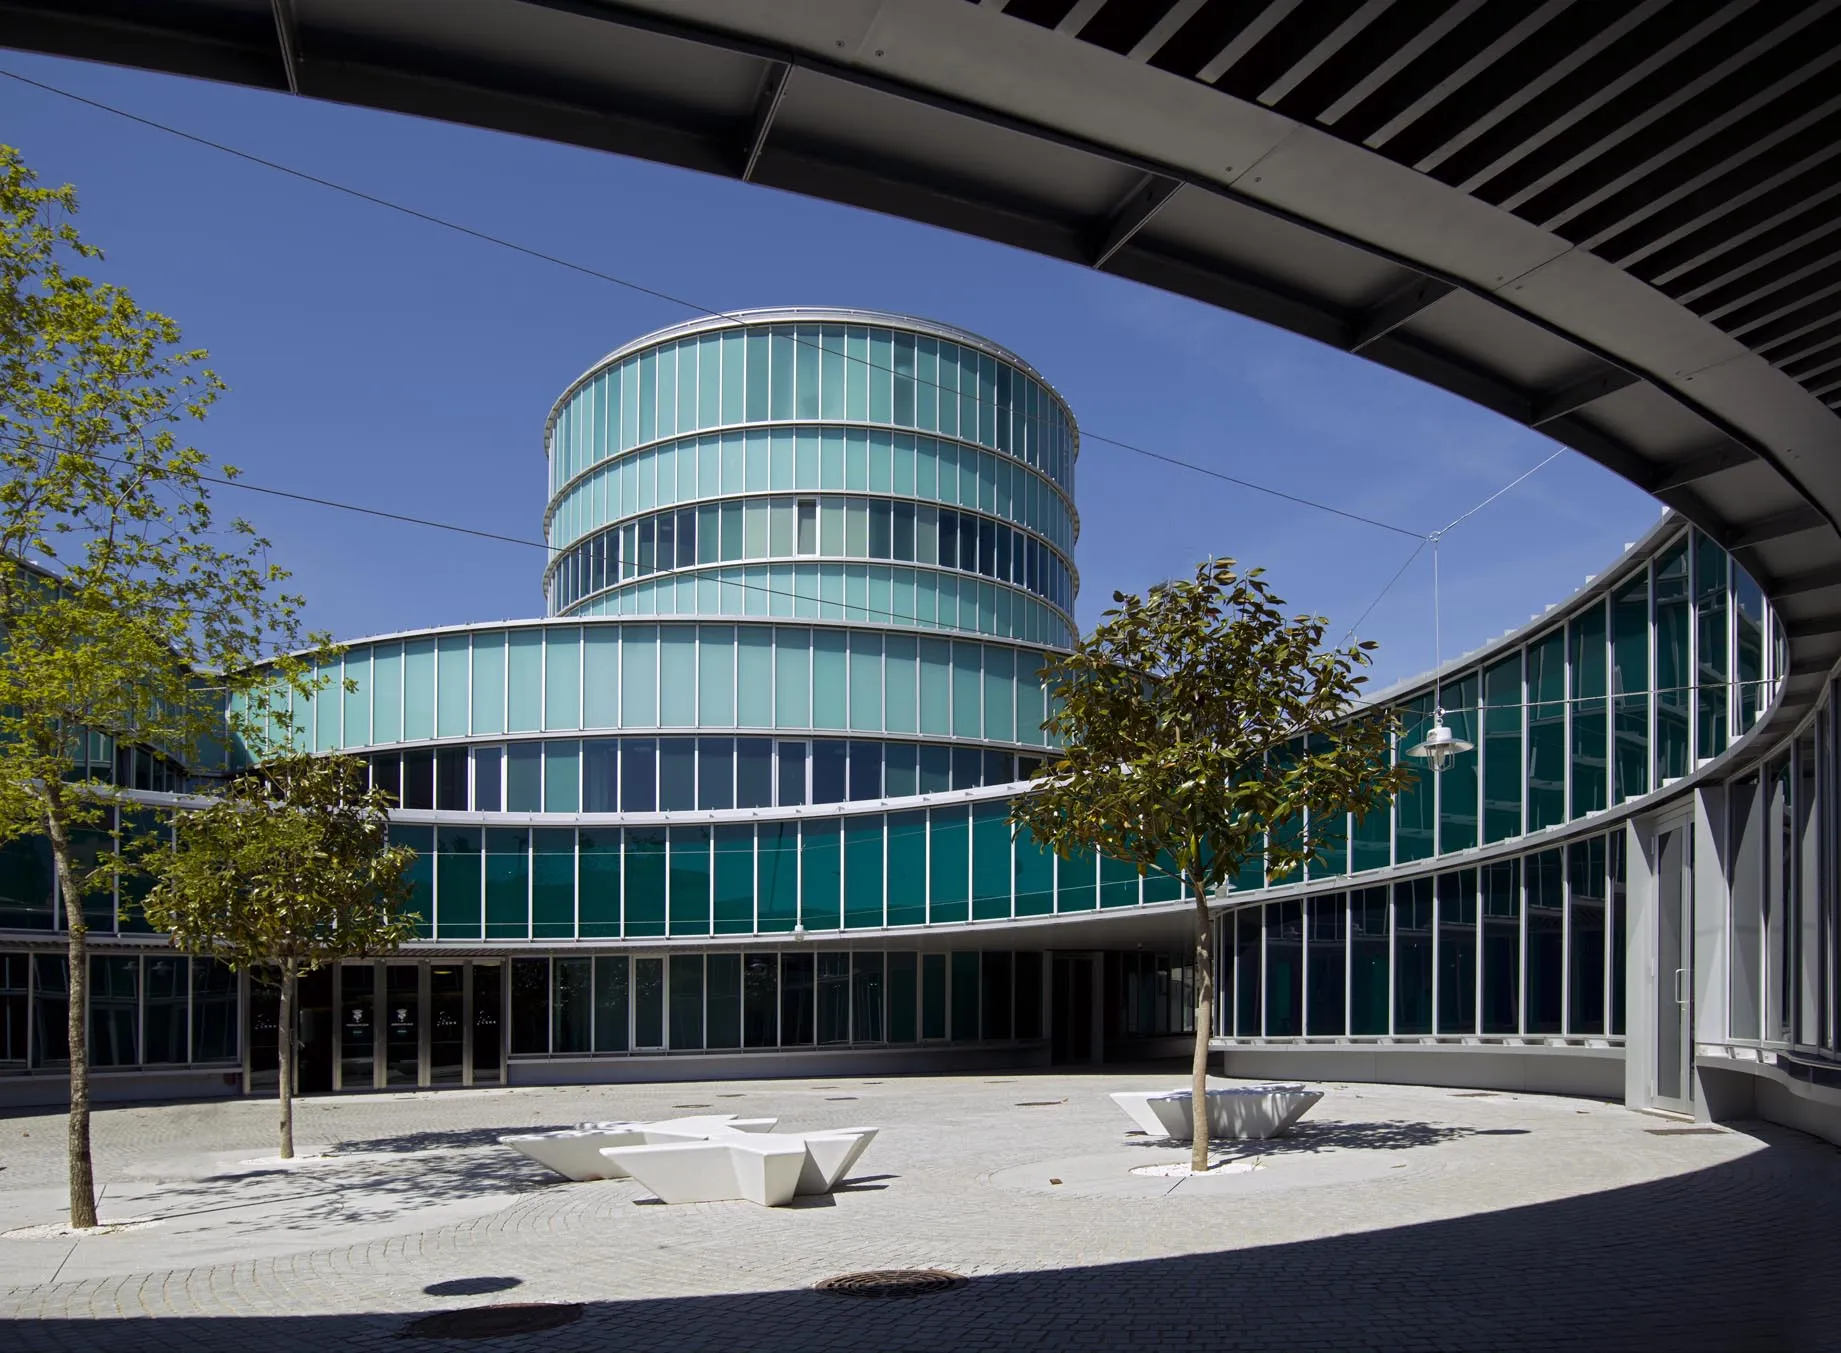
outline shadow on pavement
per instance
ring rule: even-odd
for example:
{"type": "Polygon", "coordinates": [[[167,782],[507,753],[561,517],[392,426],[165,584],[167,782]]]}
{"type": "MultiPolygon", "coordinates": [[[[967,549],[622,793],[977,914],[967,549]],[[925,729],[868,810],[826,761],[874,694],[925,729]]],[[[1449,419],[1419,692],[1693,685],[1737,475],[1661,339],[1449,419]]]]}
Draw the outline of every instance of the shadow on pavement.
{"type": "MultiPolygon", "coordinates": [[[[741,1295],[589,1302],[576,1322],[546,1332],[507,1336],[473,1346],[511,1350],[780,1350],[1139,1349],[1421,1348],[1571,1350],[1667,1348],[1677,1353],[1841,1349],[1841,1178],[1831,1148],[1765,1128],[1761,1148],[1743,1159],[1661,1180],[1554,1202],[1316,1240],[1178,1257],[976,1277],[960,1290],[901,1301],[869,1301],[815,1292],[808,1285],[831,1273],[802,1274],[799,1288],[741,1295]]],[[[8,1349],[232,1350],[412,1349],[416,1341],[397,1342],[417,1313],[13,1322],[5,1337],[8,1349]]],[[[956,1260],[943,1236],[926,1263],[951,1270],[956,1260]]],[[[593,1277],[577,1273],[561,1300],[578,1300],[593,1277]]],[[[866,1247],[858,1268],[889,1267],[888,1258],[866,1247]]],[[[905,1264],[914,1264],[912,1236],[899,1238],[905,1264]]]]}

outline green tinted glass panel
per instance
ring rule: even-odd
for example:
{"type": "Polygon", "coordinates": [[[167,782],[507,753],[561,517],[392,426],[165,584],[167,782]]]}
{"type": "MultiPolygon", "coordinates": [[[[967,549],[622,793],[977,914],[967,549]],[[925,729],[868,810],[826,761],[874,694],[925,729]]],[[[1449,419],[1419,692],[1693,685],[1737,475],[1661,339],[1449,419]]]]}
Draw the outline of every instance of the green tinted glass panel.
{"type": "Polygon", "coordinates": [[[982,735],[988,740],[1017,741],[1016,712],[1016,658],[1012,650],[987,645],[985,652],[984,695],[984,726],[982,735]]]}
{"type": "Polygon", "coordinates": [[[554,813],[579,812],[580,743],[573,739],[548,740],[544,745],[544,811],[554,813]]]}
{"type": "Polygon", "coordinates": [[[433,938],[435,916],[433,883],[434,873],[433,857],[434,831],[431,827],[394,824],[389,829],[390,844],[407,846],[417,853],[404,875],[411,894],[405,910],[417,915],[417,938],[433,938]]]}
{"type": "MultiPolygon", "coordinates": [[[[1422,759],[1400,754],[1400,760],[1413,774],[1412,784],[1395,796],[1395,860],[1399,863],[1430,858],[1434,848],[1434,805],[1436,790],[1434,778],[1422,759]]],[[[1417,745],[1426,737],[1432,722],[1432,700],[1428,694],[1407,703],[1402,714],[1403,723],[1397,745],[1399,754],[1417,745]]]]}
{"type": "Polygon", "coordinates": [[[529,903],[530,869],[528,851],[529,833],[519,829],[490,828],[485,833],[485,939],[520,940],[529,938],[529,903]]]}
{"type": "Polygon", "coordinates": [[[1695,531],[1694,604],[1697,632],[1698,691],[1697,756],[1703,760],[1719,754],[1726,747],[1729,710],[1728,560],[1721,548],[1704,534],[1695,531]]]}
{"type": "Polygon", "coordinates": [[[739,726],[751,728],[771,728],[774,724],[774,668],[772,631],[759,627],[743,627],[737,635],[736,702],[739,726]]]}
{"type": "Polygon", "coordinates": [[[970,855],[970,831],[967,810],[961,806],[930,810],[930,863],[929,878],[930,900],[929,921],[934,924],[966,921],[970,855]]]}
{"type": "Polygon", "coordinates": [[[714,828],[714,865],[713,898],[714,931],[719,934],[750,933],[754,930],[754,828],[748,825],[722,824],[714,828]]]}
{"type": "Polygon", "coordinates": [[[538,940],[575,938],[575,887],[576,883],[575,832],[569,829],[544,828],[532,832],[532,938],[538,940]]]}
{"type": "Polygon", "coordinates": [[[1139,876],[1133,864],[1103,856],[1100,860],[1100,906],[1105,907],[1118,907],[1135,905],[1139,899],[1139,876]]]}
{"type": "Polygon", "coordinates": [[[1486,669],[1483,680],[1483,725],[1480,749],[1483,759],[1484,841],[1492,842],[1520,834],[1523,790],[1521,657],[1519,653],[1486,669]]]}
{"type": "Polygon", "coordinates": [[[673,935],[708,935],[711,929],[711,852],[710,827],[700,826],[674,826],[669,829],[669,933],[673,935]]]}
{"type": "Polygon", "coordinates": [[[1689,642],[1690,618],[1687,547],[1685,541],[1658,555],[1654,565],[1655,682],[1654,783],[1656,787],[1688,773],[1690,691],[1689,642]]]}
{"type": "Polygon", "coordinates": [[[541,726],[543,688],[542,684],[543,636],[541,630],[519,630],[508,635],[507,682],[508,731],[518,732],[537,731],[541,726]]]}
{"type": "Polygon", "coordinates": [[[470,708],[469,676],[471,665],[469,640],[466,634],[439,636],[437,658],[438,700],[436,732],[438,736],[461,736],[467,734],[470,708]]]}
{"type": "Polygon", "coordinates": [[[1567,760],[1566,713],[1565,633],[1557,630],[1527,648],[1528,745],[1527,750],[1528,830],[1537,830],[1560,823],[1565,819],[1565,787],[1567,760]]]}
{"type": "Polygon", "coordinates": [[[919,642],[919,698],[920,732],[932,734],[950,734],[952,730],[952,647],[947,641],[923,638],[919,642]]]}
{"type": "Polygon", "coordinates": [[[1015,914],[1019,916],[1048,914],[1054,910],[1055,858],[1051,852],[1039,844],[1028,831],[1019,831],[1013,842],[1014,864],[1015,914]]]}
{"type": "Polygon", "coordinates": [[[404,734],[406,740],[426,739],[434,734],[434,673],[435,669],[434,642],[430,640],[415,640],[405,643],[404,660],[404,707],[403,712],[404,734]]]}
{"type": "Polygon", "coordinates": [[[621,843],[619,830],[611,828],[582,829],[579,837],[578,892],[580,938],[615,938],[621,934],[621,843]]]}
{"type": "Polygon", "coordinates": [[[625,936],[630,937],[661,936],[665,934],[666,902],[666,846],[664,830],[659,828],[635,828],[627,831],[624,886],[625,936]]]}
{"type": "MultiPolygon", "coordinates": [[[[1473,848],[1478,842],[1478,814],[1480,774],[1479,756],[1474,750],[1459,754],[1437,778],[1439,817],[1438,852],[1442,853],[1473,848]]],[[[1479,679],[1474,671],[1442,687],[1440,698],[1445,720],[1455,737],[1476,747],[1480,744],[1478,708],[1479,679]]]]}
{"type": "Polygon", "coordinates": [[[583,700],[583,727],[599,729],[618,727],[620,722],[619,630],[611,626],[596,626],[584,629],[582,666],[583,700]]]}
{"type": "Polygon", "coordinates": [[[927,814],[923,811],[889,815],[888,823],[887,864],[888,872],[887,925],[923,925],[927,919],[927,814]]]}
{"type": "Polygon", "coordinates": [[[659,633],[659,722],[662,727],[691,727],[697,723],[697,630],[694,625],[660,626],[659,633]]]}
{"type": "Polygon", "coordinates": [[[1599,602],[1573,619],[1568,626],[1572,712],[1571,740],[1572,812],[1574,819],[1607,806],[1608,775],[1607,758],[1607,635],[1605,606],[1599,602]]]}
{"type": "Polygon", "coordinates": [[[952,731],[955,736],[965,738],[982,737],[982,688],[981,667],[982,645],[970,643],[954,643],[952,658],[953,677],[952,690],[952,731]]]}
{"type": "Polygon", "coordinates": [[[578,629],[569,628],[547,630],[545,681],[545,728],[559,730],[574,729],[581,727],[580,674],[580,638],[578,629]]]}
{"type": "Polygon", "coordinates": [[[1097,906],[1097,859],[1090,851],[1076,851],[1058,862],[1056,909],[1059,913],[1092,910],[1097,906]]]}
{"type": "Polygon", "coordinates": [[[344,690],[340,696],[343,707],[343,726],[341,732],[341,745],[347,747],[366,744],[372,741],[370,734],[370,705],[371,655],[369,649],[356,649],[347,653],[344,660],[343,680],[356,689],[344,690]]]}
{"type": "Polygon", "coordinates": [[[811,727],[823,729],[844,729],[847,725],[849,671],[846,634],[830,630],[816,630],[812,636],[812,694],[811,727]]]}
{"type": "Polygon", "coordinates": [[[881,816],[850,817],[844,820],[844,895],[845,923],[848,928],[870,928],[884,926],[884,820],[881,816]]]}
{"type": "Polygon", "coordinates": [[[402,740],[402,651],[400,645],[379,645],[373,650],[372,693],[372,742],[387,743],[402,740]]]}
{"type": "Polygon", "coordinates": [[[658,722],[658,629],[652,626],[631,626],[623,628],[620,682],[621,710],[620,724],[626,727],[655,727],[658,722]]]}
{"type": "Polygon", "coordinates": [[[801,876],[800,893],[804,924],[808,930],[836,930],[841,928],[841,841],[839,825],[835,820],[801,823],[801,876]]]}
{"type": "Polygon", "coordinates": [[[811,711],[811,654],[812,630],[783,628],[775,632],[774,675],[775,725],[782,728],[807,728],[812,726],[811,711]]]}
{"type": "Polygon", "coordinates": [[[476,831],[441,828],[437,840],[437,939],[477,939],[481,937],[481,884],[480,837],[476,831]]]}
{"type": "Polygon", "coordinates": [[[502,633],[482,633],[474,634],[471,662],[471,733],[499,733],[504,730],[506,636],[502,633]]]}
{"type": "Polygon", "coordinates": [[[848,636],[849,656],[849,727],[855,730],[880,731],[883,726],[883,644],[881,634],[854,632],[848,636]]]}
{"type": "Polygon", "coordinates": [[[1008,803],[979,803],[973,809],[972,915],[974,920],[1007,919],[1011,914],[1011,871],[1012,851],[1008,818],[1008,803]]]}
{"type": "Polygon", "coordinates": [[[1618,803],[1647,792],[1649,771],[1648,719],[1649,657],[1649,594],[1647,572],[1643,571],[1617,590],[1612,600],[1612,680],[1614,715],[1612,760],[1613,800],[1618,803]]]}
{"type": "Polygon", "coordinates": [[[786,932],[792,930],[798,915],[798,877],[799,869],[798,826],[793,822],[760,824],[756,865],[756,884],[759,912],[758,929],[762,932],[786,932]]]}

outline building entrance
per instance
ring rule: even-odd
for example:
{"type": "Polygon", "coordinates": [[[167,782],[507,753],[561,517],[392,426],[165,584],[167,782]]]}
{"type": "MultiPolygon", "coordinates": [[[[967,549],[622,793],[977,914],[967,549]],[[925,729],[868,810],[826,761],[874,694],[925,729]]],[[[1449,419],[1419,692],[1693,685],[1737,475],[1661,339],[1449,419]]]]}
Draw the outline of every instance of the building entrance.
{"type": "MultiPolygon", "coordinates": [[[[503,969],[501,963],[434,962],[344,963],[306,975],[300,980],[296,1030],[298,1040],[296,1094],[503,1083],[503,969]]],[[[279,989],[251,977],[248,985],[245,1084],[249,1094],[274,1094],[278,1088],[279,989]]]]}

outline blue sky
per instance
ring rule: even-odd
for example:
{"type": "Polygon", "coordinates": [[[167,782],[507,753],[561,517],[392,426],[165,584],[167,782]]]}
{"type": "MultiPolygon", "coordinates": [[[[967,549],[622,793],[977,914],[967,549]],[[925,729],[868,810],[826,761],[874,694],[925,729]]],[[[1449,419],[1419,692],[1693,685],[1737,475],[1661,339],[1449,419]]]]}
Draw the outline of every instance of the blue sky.
{"type": "MultiPolygon", "coordinates": [[[[1421,531],[1433,530],[1549,455],[1554,443],[1432,388],[1277,329],[1093,272],[924,226],[645,163],[464,128],[207,84],[4,52],[1,67],[715,309],[789,304],[862,306],[930,316],[986,334],[1029,359],[1069,400],[1084,428],[1421,531]]],[[[193,440],[258,483],[540,540],[543,419],[557,392],[602,353],[690,311],[428,225],[3,79],[0,126],[44,180],[78,185],[83,235],[108,253],[100,274],[177,319],[231,388],[193,440]]],[[[1079,463],[1081,626],[1091,626],[1115,589],[1137,591],[1214,553],[1261,565],[1293,607],[1327,614],[1341,632],[1364,611],[1414,547],[1412,541],[1089,441],[1079,463]]],[[[541,551],[226,490],[220,501],[258,524],[309,599],[311,624],[347,638],[420,626],[541,614],[541,551]]],[[[1610,473],[1570,451],[1455,531],[1441,545],[1444,653],[1465,651],[1559,600],[1654,522],[1659,506],[1610,473]]],[[[1361,628],[1382,645],[1373,675],[1381,684],[1432,665],[1430,554],[1421,557],[1361,628]]]]}

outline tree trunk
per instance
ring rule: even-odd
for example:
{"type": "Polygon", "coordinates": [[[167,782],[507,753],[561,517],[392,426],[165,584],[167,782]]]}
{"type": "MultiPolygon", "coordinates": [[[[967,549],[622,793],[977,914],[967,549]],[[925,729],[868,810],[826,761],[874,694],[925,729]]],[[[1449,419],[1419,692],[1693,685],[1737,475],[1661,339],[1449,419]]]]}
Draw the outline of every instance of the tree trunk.
{"type": "Polygon", "coordinates": [[[1195,962],[1196,966],[1196,1028],[1192,1066],[1192,1170],[1199,1173],[1207,1171],[1209,1163],[1209,1120],[1207,1098],[1207,1070],[1214,998],[1214,953],[1212,923],[1205,890],[1198,882],[1195,886],[1196,918],[1195,962]]]}
{"type": "Polygon", "coordinates": [[[279,1154],[282,1159],[290,1159],[294,1156],[293,1133],[293,1095],[295,1072],[296,1035],[294,1010],[297,991],[297,974],[294,959],[283,960],[279,1007],[278,1036],[279,1075],[279,1154]]]}
{"type": "Polygon", "coordinates": [[[65,914],[68,938],[67,1021],[69,1080],[68,1157],[69,1213],[72,1227],[88,1229],[98,1225],[91,1150],[87,1000],[87,924],[83,912],[81,884],[73,867],[69,834],[61,814],[53,807],[46,812],[46,826],[65,914]]]}

